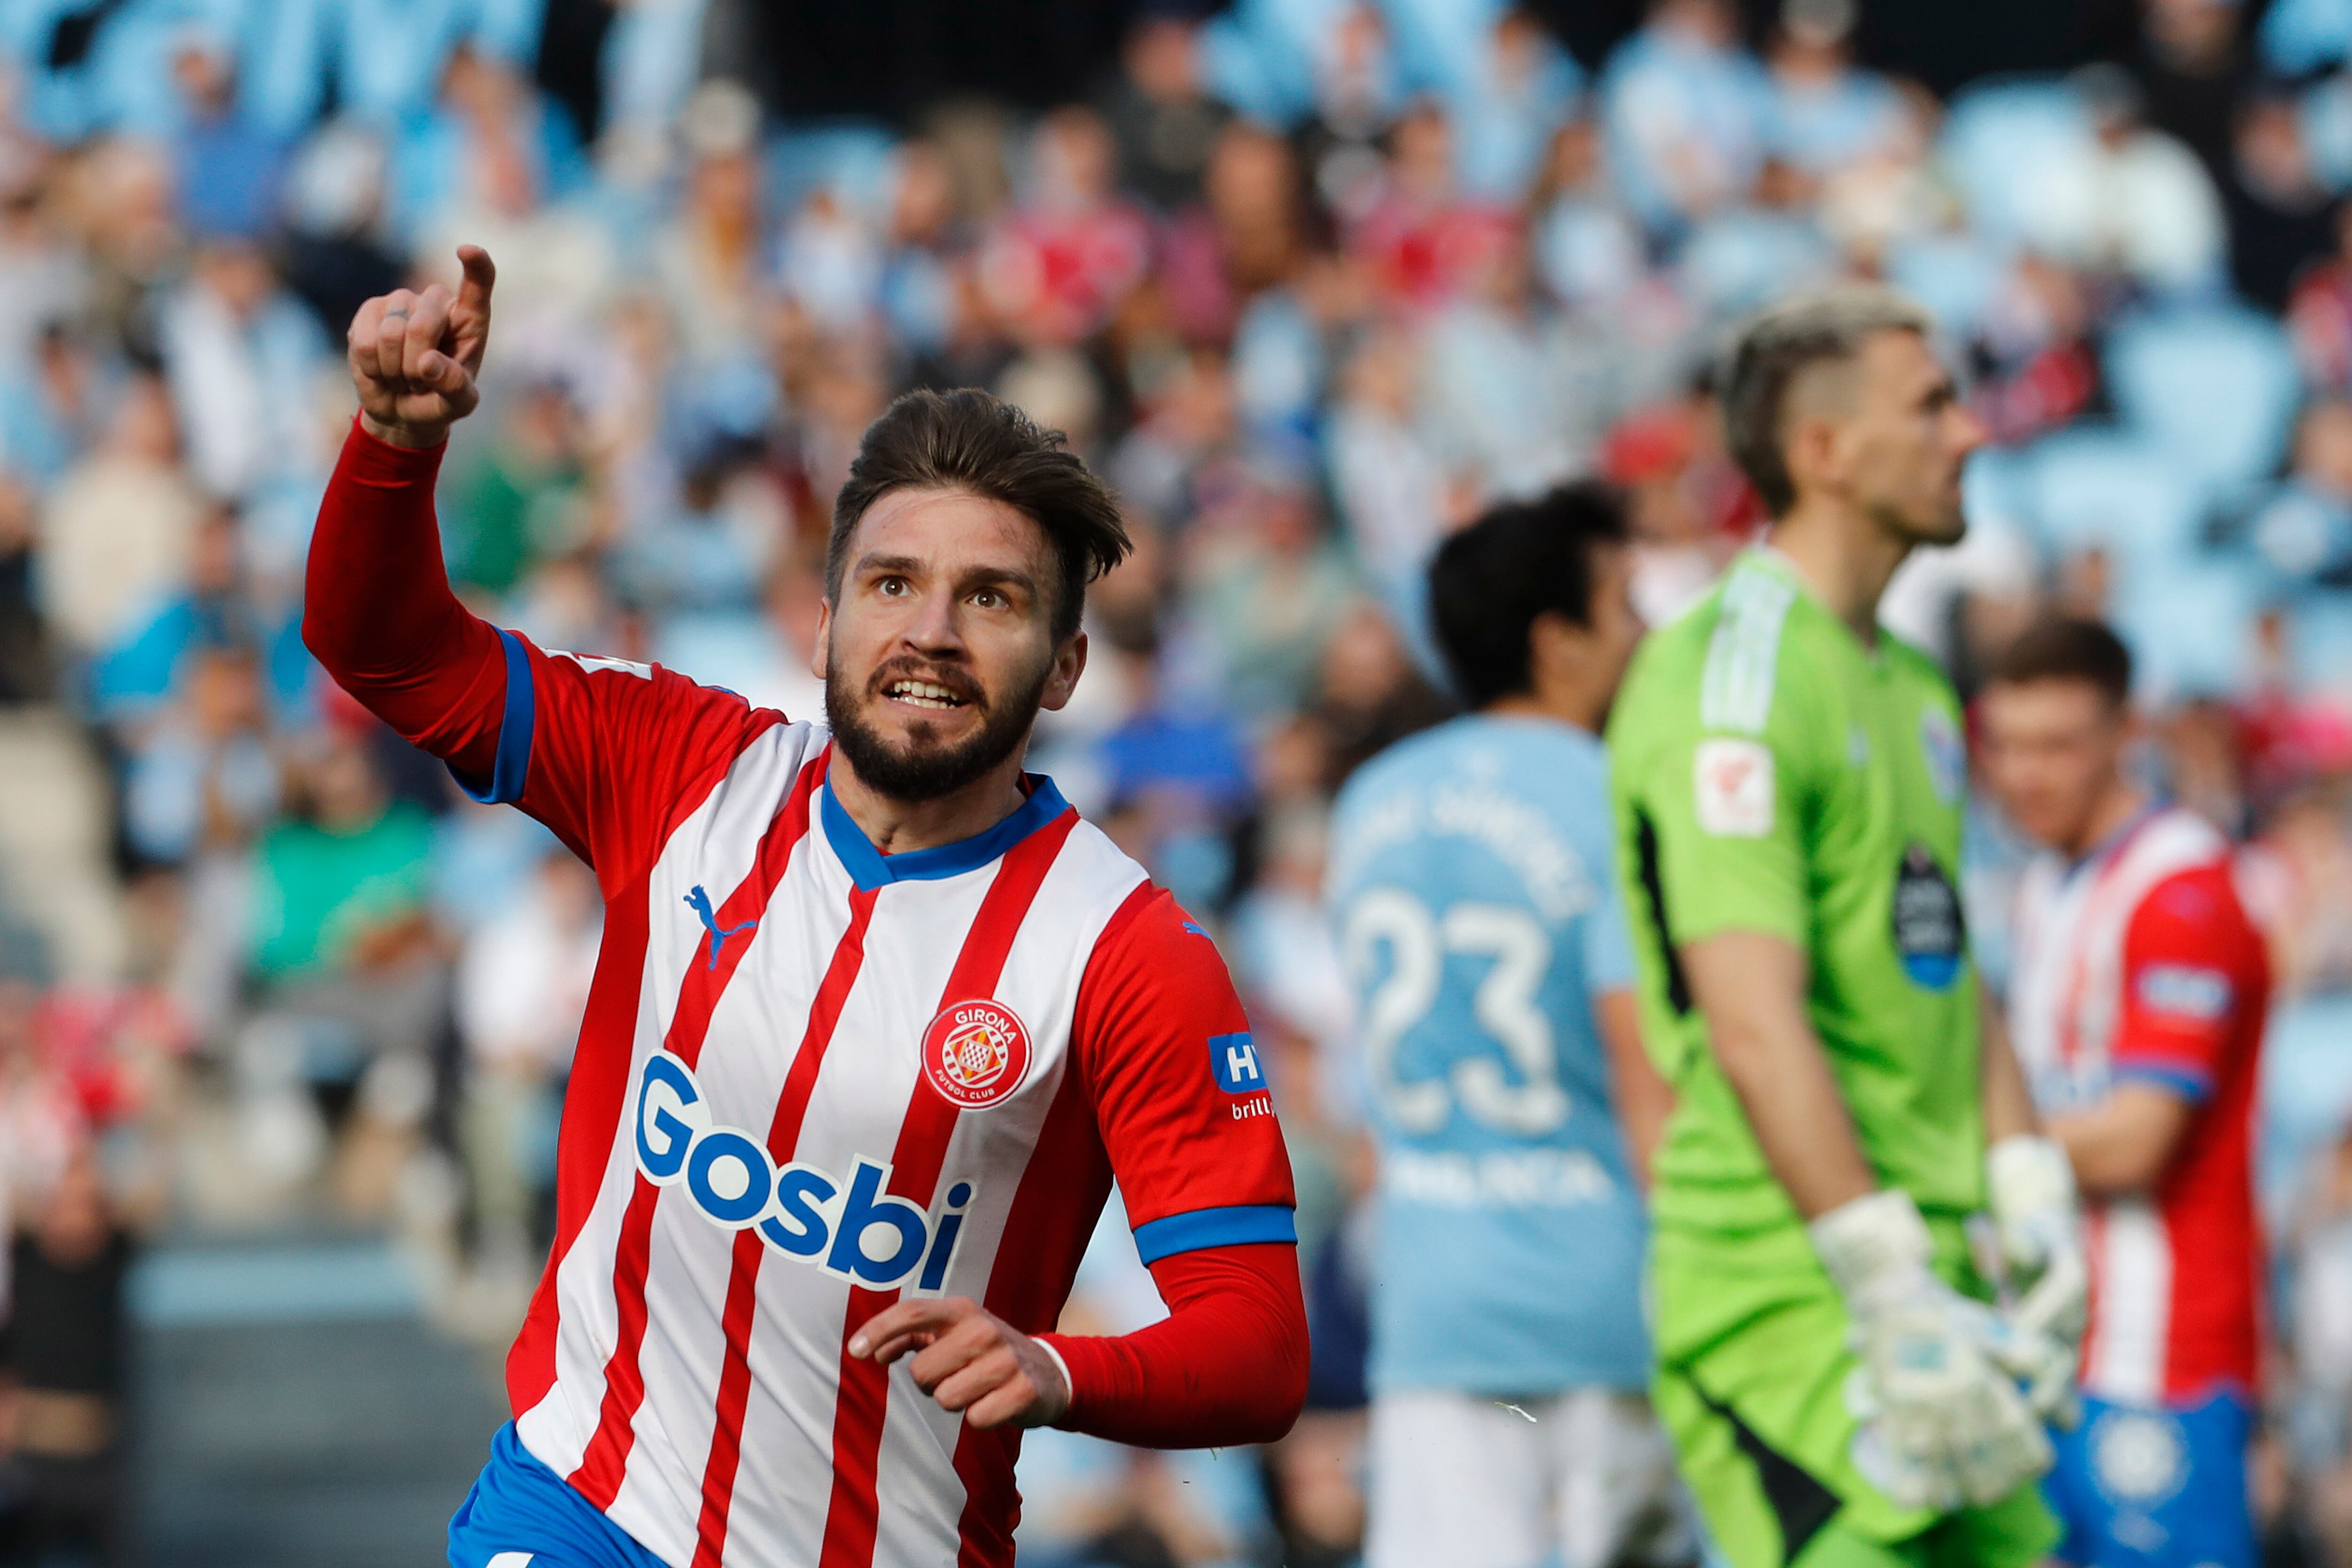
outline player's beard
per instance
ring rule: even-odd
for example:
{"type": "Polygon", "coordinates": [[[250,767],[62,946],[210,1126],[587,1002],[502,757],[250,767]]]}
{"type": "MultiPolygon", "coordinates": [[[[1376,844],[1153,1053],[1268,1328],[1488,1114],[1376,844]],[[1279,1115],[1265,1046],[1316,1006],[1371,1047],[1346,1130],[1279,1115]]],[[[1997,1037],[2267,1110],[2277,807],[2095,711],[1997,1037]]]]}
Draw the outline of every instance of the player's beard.
{"type": "Polygon", "coordinates": [[[886,797],[910,803],[929,802],[953,794],[992,772],[1024,743],[1034,724],[1053,665],[1050,658],[1016,690],[992,700],[983,688],[961,671],[918,670],[898,662],[884,666],[866,681],[862,693],[852,689],[837,659],[828,659],[824,705],[835,743],[863,783],[886,797]],[[919,679],[944,685],[982,713],[982,728],[959,743],[937,741],[931,724],[919,719],[909,729],[910,744],[902,750],[865,721],[866,709],[883,700],[888,684],[902,679],[919,679]]]}

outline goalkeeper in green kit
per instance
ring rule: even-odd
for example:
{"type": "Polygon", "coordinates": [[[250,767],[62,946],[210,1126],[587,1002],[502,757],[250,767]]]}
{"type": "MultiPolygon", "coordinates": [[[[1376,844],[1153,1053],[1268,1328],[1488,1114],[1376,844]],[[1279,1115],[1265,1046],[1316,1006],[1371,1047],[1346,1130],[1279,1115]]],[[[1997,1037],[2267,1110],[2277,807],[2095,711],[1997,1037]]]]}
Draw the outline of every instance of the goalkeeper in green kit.
{"type": "Polygon", "coordinates": [[[2038,1563],[2059,1535],[2033,1485],[2053,1459],[2043,1420],[2066,1418],[2086,1291],[2072,1178],[2063,1152],[2042,1136],[1996,1013],[1981,1005],[1957,889],[1966,769],[1958,701],[1933,662],[1877,627],[1880,593],[1912,549],[1961,537],[1961,468],[1983,436],[1936,354],[1925,313],[1890,291],[1853,286],[1781,304],[1748,323],[1731,350],[1720,389],[1730,446],[1775,520],[1766,544],[1741,556],[1706,599],[1643,645],[1607,731],[1647,1042],[1676,1100],[1654,1163],[1651,1273],[1656,1343],[1655,1403],[1717,1543],[1737,1568],[2007,1568],[2038,1563]]]}

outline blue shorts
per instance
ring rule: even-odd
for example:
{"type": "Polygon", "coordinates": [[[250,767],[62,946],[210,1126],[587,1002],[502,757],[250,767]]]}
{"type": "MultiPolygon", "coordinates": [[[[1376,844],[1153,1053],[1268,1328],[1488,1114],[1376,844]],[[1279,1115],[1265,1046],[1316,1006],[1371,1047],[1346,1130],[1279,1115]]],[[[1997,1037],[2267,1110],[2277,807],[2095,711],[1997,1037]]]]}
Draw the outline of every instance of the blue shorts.
{"type": "Polygon", "coordinates": [[[663,1568],[661,1561],[597,1510],[560,1476],[524,1450],[510,1422],[495,1434],[490,1460],[450,1522],[447,1557],[453,1568],[663,1568]]]}
{"type": "Polygon", "coordinates": [[[2044,1485],[2045,1496],[2066,1531],[2054,1556],[2079,1568],[2256,1568],[2259,1553],[2247,1494],[2246,1452],[2252,1430],[2252,1407],[2242,1396],[2219,1393],[2195,1404],[2138,1406],[2084,1397],[2083,1418],[2072,1432],[2053,1433],[2058,1459],[2044,1485]]]}

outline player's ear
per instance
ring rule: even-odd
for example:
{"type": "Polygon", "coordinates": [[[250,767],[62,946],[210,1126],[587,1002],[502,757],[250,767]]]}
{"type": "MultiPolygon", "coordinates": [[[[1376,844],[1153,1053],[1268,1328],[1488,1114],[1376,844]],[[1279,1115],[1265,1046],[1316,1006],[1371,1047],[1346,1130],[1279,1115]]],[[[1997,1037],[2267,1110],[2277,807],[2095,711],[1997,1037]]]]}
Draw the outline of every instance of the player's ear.
{"type": "Polygon", "coordinates": [[[1087,633],[1081,628],[1055,652],[1053,667],[1041,697],[1041,708],[1057,712],[1068,702],[1086,665],[1088,647],[1087,633]]]}
{"type": "Polygon", "coordinates": [[[820,601],[817,623],[813,637],[813,645],[810,656],[810,671],[816,679],[823,680],[828,678],[830,633],[834,606],[832,595],[829,591],[820,601]]]}

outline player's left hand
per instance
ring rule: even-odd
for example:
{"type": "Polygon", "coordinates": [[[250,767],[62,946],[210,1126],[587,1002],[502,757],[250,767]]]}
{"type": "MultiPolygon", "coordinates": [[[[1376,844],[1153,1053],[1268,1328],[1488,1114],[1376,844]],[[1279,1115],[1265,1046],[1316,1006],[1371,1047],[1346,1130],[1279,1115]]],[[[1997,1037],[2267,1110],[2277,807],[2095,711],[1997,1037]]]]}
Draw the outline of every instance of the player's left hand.
{"type": "Polygon", "coordinates": [[[1072,1395],[1058,1362],[1042,1344],[989,1312],[968,1297],[903,1300],[875,1315],[850,1337],[849,1353],[887,1366],[914,1351],[909,1371],[918,1385],[945,1409],[963,1412],[968,1425],[983,1429],[1005,1426],[1034,1426],[1050,1424],[1067,1411],[1072,1395]]]}
{"type": "Polygon", "coordinates": [[[1988,1151],[1986,1168],[1989,1205],[1998,1230],[2008,1282],[2018,1293],[2000,1315],[2011,1345],[1992,1347],[1994,1356],[2025,1383],[2033,1406],[2044,1418],[2071,1426],[2076,1358],[2087,1321],[2088,1271],[2081,1237],[2077,1193],[2069,1158],[2062,1145],[2043,1135],[2021,1134],[2000,1139],[1988,1151]]]}

